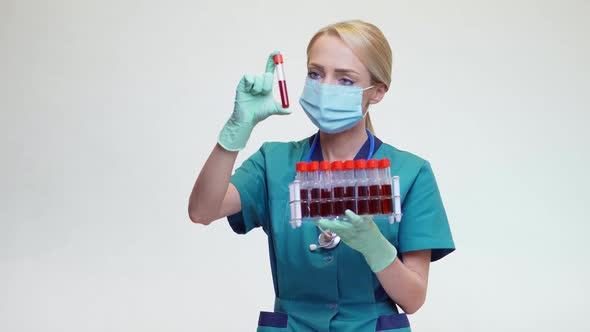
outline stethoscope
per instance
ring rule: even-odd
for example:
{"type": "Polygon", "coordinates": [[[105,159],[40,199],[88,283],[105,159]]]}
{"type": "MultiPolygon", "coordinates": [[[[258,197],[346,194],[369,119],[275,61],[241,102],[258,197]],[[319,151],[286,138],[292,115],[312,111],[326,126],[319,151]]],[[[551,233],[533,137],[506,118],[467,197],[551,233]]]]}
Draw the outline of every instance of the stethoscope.
{"type": "MultiPolygon", "coordinates": [[[[332,249],[338,246],[341,240],[339,236],[334,233],[330,230],[325,230],[318,226],[317,226],[320,231],[318,238],[318,244],[310,244],[308,248],[312,251],[322,248],[323,249],[332,249]]],[[[318,130],[318,132],[315,136],[306,159],[306,161],[308,164],[311,160],[313,153],[316,149],[320,134],[318,130]]],[[[367,129],[366,130],[367,134],[369,138],[369,154],[368,152],[367,160],[371,159],[373,155],[374,151],[374,137],[372,133],[367,129]]]]}

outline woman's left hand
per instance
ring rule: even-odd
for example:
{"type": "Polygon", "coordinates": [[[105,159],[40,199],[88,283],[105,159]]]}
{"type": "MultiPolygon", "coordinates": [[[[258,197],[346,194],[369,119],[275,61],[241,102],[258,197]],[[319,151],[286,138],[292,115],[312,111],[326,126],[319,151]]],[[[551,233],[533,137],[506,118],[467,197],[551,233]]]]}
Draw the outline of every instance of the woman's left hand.
{"type": "Polygon", "coordinates": [[[372,271],[376,273],[382,270],[393,262],[397,256],[397,250],[383,235],[373,220],[371,216],[360,216],[347,209],[345,213],[351,222],[328,219],[320,219],[315,224],[323,229],[329,229],[338,235],[345,244],[361,253],[365,258],[372,271]]]}

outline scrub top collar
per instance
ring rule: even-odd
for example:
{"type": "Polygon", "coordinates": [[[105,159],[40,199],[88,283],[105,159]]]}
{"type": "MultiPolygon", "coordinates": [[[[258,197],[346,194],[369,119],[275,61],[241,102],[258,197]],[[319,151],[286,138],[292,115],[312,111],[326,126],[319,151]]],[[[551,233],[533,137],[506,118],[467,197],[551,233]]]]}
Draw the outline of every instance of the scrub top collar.
{"type": "MultiPolygon", "coordinates": [[[[354,158],[354,160],[363,159],[369,159],[369,154],[371,151],[371,137],[374,137],[372,156],[373,157],[383,142],[378,138],[372,134],[367,130],[368,137],[363,145],[354,158]]],[[[319,135],[319,131],[308,139],[310,147],[310,151],[309,151],[307,156],[309,160],[307,161],[324,161],[319,136],[317,140],[315,138],[319,135]],[[314,141],[316,141],[316,146],[314,148],[314,141]],[[311,156],[308,154],[311,153],[311,156]]]]}

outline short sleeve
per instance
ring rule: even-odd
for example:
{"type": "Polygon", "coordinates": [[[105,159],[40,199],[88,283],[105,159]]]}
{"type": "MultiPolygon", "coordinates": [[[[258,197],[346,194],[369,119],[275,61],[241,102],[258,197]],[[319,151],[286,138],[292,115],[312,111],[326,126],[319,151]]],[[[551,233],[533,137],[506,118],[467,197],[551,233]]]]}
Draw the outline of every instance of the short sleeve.
{"type": "Polygon", "coordinates": [[[425,161],[406,195],[402,208],[403,217],[399,227],[399,253],[421,250],[432,249],[431,261],[435,261],[442,258],[456,249],[454,243],[440,193],[433,172],[429,163],[425,161]]]}
{"type": "Polygon", "coordinates": [[[231,228],[238,234],[244,234],[257,227],[264,226],[268,223],[268,214],[269,208],[268,206],[266,177],[265,158],[262,147],[243,163],[235,172],[229,181],[237,188],[240,196],[241,206],[241,211],[227,217],[231,228]]]}

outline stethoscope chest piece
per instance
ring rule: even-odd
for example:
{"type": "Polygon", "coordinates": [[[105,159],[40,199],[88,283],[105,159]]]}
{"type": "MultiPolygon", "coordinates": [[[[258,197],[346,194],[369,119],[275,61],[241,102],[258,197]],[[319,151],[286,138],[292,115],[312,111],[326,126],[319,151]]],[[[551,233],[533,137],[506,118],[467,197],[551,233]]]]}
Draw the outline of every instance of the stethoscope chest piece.
{"type": "Polygon", "coordinates": [[[340,237],[334,233],[328,230],[329,231],[321,232],[320,233],[318,237],[318,244],[310,244],[309,248],[311,251],[315,251],[319,248],[328,249],[332,249],[336,247],[340,242],[340,237]]]}

